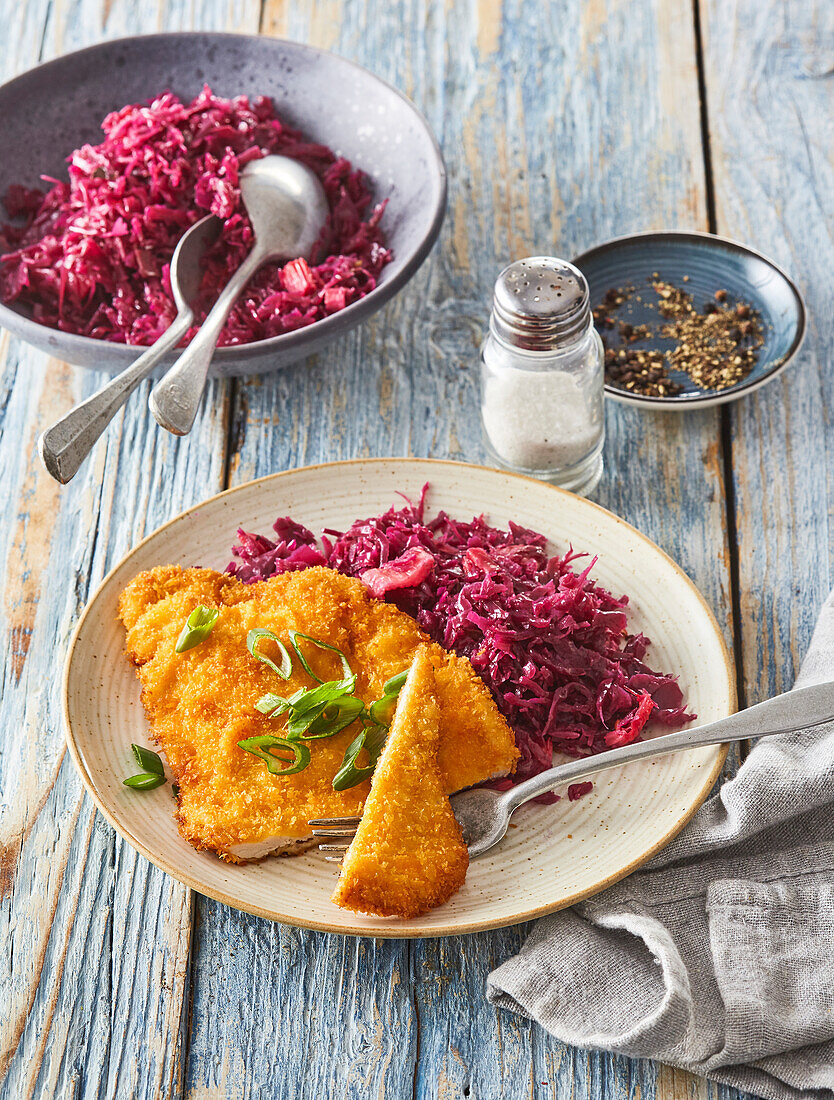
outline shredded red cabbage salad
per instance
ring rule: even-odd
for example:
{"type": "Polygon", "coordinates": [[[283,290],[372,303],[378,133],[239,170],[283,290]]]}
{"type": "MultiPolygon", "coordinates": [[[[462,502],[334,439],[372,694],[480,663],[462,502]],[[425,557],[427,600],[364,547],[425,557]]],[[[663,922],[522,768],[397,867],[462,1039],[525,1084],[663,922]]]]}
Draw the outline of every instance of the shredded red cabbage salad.
{"type": "MultiPolygon", "coordinates": [[[[522,756],[511,784],[551,768],[554,750],[581,758],[637,740],[649,719],[673,728],[692,720],[675,676],[654,671],[644,660],[650,639],[628,631],[626,596],[616,597],[590,579],[596,558],[575,568],[582,556],[571,550],[562,557],[548,555],[545,536],[512,523],[506,531],[488,525],[482,516],[463,523],[441,511],[434,519],[425,519],[426,485],[418,502],[354,523],[347,532],[325,531],[320,548],[314,534],[288,517],[275,521],[275,540],[240,530],[228,570],[246,584],[313,565],[326,565],[363,580],[370,592],[409,613],[436,643],[468,658],[489,689],[514,732],[522,756]]],[[[571,786],[569,796],[574,800],[592,788],[590,782],[571,786]]]]}
{"type": "Polygon", "coordinates": [[[251,248],[254,236],[239,193],[238,175],[248,162],[274,152],[295,158],[311,168],[321,180],[332,211],[311,265],[304,258],[263,267],[249,284],[223,329],[220,345],[242,345],[308,326],[370,293],[391,256],[379,228],[384,202],[369,212],[371,193],[363,173],[325,146],[311,142],[280,121],[268,97],[221,99],[207,87],[188,105],[168,91],[147,104],[129,105],[107,116],[102,125],[105,137],[101,145],[84,145],[69,157],[69,183],[43,177],[51,186],[47,192],[11,185],[3,200],[8,216],[23,222],[0,227],[0,300],[28,305],[35,321],[64,331],[114,342],[142,345],[154,343],[176,315],[169,279],[169,263],[179,238],[197,220],[211,212],[224,220],[221,237],[206,257],[199,312],[200,320],[251,248]]]}

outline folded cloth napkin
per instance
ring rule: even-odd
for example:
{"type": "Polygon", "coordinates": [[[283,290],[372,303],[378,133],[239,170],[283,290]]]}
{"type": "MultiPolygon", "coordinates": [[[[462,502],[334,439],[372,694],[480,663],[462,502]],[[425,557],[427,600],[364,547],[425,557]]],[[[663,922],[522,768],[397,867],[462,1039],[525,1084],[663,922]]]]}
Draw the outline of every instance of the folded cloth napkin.
{"type": "MultiPolygon", "coordinates": [[[[760,740],[738,772],[663,852],[626,880],[586,902],[539,921],[520,952],[488,976],[487,993],[492,1003],[532,1018],[565,1043],[663,1061],[772,1100],[821,1100],[834,1097],[834,723],[814,729],[760,740]]],[[[796,687],[834,679],[834,592],[824,606],[796,687]]]]}

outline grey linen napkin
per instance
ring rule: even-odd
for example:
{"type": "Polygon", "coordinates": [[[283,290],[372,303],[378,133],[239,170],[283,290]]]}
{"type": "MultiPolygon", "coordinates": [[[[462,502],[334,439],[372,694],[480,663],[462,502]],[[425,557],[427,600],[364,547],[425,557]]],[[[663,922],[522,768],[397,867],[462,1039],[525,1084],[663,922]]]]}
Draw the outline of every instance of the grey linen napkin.
{"type": "MultiPolygon", "coordinates": [[[[534,1019],[566,1044],[661,1060],[772,1100],[823,1100],[834,1096],[834,723],[816,729],[759,741],[735,778],[701,808],[686,828],[662,853],[627,879],[589,901],[539,921],[519,953],[489,974],[487,992],[490,1002],[534,1019]]],[[[796,687],[834,679],[834,592],[824,606],[796,687]]]]}

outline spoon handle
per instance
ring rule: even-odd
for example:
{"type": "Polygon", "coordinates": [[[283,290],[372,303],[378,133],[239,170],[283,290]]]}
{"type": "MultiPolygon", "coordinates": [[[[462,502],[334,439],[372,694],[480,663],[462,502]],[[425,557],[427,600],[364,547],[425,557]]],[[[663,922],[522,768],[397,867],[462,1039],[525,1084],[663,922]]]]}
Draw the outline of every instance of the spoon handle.
{"type": "Polygon", "coordinates": [[[56,480],[64,485],[72,479],[102,433],[133,391],[152,371],[161,358],[181,340],[192,323],[193,315],[190,309],[180,312],[166,331],[127,368],[85,401],[77,405],[42,434],[38,442],[39,453],[47,472],[56,480]]]}
{"type": "Polygon", "coordinates": [[[634,743],[588,758],[573,760],[542,773],[508,790],[501,798],[509,813],[530,799],[564,785],[584,779],[600,771],[641,759],[665,755],[682,750],[763,737],[805,729],[834,720],[834,681],[790,691],[713,723],[634,743]]]}
{"type": "Polygon", "coordinates": [[[256,244],[222,291],[194,338],[162,380],[156,384],[149,397],[149,407],[155,419],[164,428],[175,435],[187,435],[192,428],[202,397],[210,364],[222,329],[238,297],[251,278],[268,257],[256,244]]]}

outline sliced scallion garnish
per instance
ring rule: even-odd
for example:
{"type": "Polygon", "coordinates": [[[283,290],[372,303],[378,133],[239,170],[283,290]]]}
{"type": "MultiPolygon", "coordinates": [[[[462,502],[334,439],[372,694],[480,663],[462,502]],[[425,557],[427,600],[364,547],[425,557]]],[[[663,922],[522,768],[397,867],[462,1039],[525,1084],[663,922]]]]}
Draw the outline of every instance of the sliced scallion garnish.
{"type": "Polygon", "coordinates": [[[135,744],[130,744],[134,757],[141,768],[146,772],[158,775],[164,775],[164,767],[161,759],[158,754],[151,750],[135,744]]]}
{"type": "Polygon", "coordinates": [[[158,754],[142,746],[131,744],[131,749],[134,757],[143,771],[138,774],[129,777],[122,782],[131,789],[145,790],[151,790],[166,783],[163,763],[158,754]]]}
{"type": "Polygon", "coordinates": [[[333,790],[340,791],[349,789],[368,778],[373,774],[386,740],[388,728],[368,721],[362,730],[351,743],[346,750],[341,767],[332,781],[333,790]],[[369,765],[357,768],[356,761],[363,748],[367,750],[369,757],[369,765]]]}
{"type": "Polygon", "coordinates": [[[383,686],[383,696],[396,696],[404,685],[408,675],[408,668],[400,673],[390,678],[383,686]]]}
{"type": "Polygon", "coordinates": [[[175,647],[175,653],[181,654],[201,643],[207,638],[214,626],[219,616],[219,610],[198,605],[190,614],[181,632],[175,647]]]}
{"type": "Polygon", "coordinates": [[[396,706],[398,696],[408,676],[408,668],[402,672],[390,678],[383,686],[383,694],[381,698],[369,705],[368,712],[370,718],[379,725],[390,726],[396,706]]]}
{"type": "MultiPolygon", "coordinates": [[[[344,651],[303,632],[291,630],[288,637],[302,667],[317,683],[312,689],[300,688],[287,698],[272,692],[263,695],[254,706],[259,712],[271,718],[286,714],[286,722],[281,737],[269,734],[254,737],[238,742],[239,747],[254,754],[265,763],[271,774],[294,774],[304,769],[310,762],[310,751],[304,742],[335,736],[361,717],[364,727],[346,751],[342,766],[333,781],[334,789],[343,790],[355,785],[372,774],[386,737],[397,695],[406,679],[407,671],[390,678],[384,685],[382,697],[366,709],[363,701],[353,694],[357,680],[344,651]],[[301,646],[301,641],[339,656],[344,675],[342,680],[325,681],[313,671],[301,646]],[[369,752],[370,765],[359,769],[355,764],[363,747],[369,752]],[[274,750],[292,751],[292,758],[274,750]]],[[[286,647],[274,633],[261,627],[248,632],[247,644],[248,651],[285,680],[292,674],[292,660],[286,647]],[[260,651],[260,642],[266,638],[276,643],[282,659],[280,667],[260,651]]]]}
{"type": "Polygon", "coordinates": [[[273,693],[267,693],[258,700],[255,705],[256,710],[269,717],[274,717],[284,712],[290,708],[292,704],[288,699],[273,693]]]}
{"type": "Polygon", "coordinates": [[[308,766],[311,756],[309,747],[301,742],[293,741],[267,734],[250,737],[238,742],[238,746],[262,760],[271,774],[278,775],[288,775],[298,773],[308,766]],[[282,749],[292,753],[291,757],[272,753],[271,749],[282,749]]]}
{"type": "Polygon", "coordinates": [[[134,789],[143,790],[152,790],[166,783],[165,776],[151,773],[141,773],[129,777],[123,781],[124,785],[134,789]]]}
{"type": "Polygon", "coordinates": [[[292,661],[289,653],[283,642],[270,630],[263,628],[256,628],[249,631],[247,635],[247,649],[255,658],[265,664],[284,680],[288,679],[292,672],[292,661]],[[269,639],[275,643],[281,656],[281,666],[276,665],[273,661],[259,650],[260,644],[263,639],[269,639]]]}
{"type": "Polygon", "coordinates": [[[369,706],[368,711],[370,717],[375,723],[380,725],[389,726],[395,709],[397,700],[395,696],[389,695],[375,701],[369,706]]]}
{"type": "Polygon", "coordinates": [[[365,707],[362,701],[354,696],[348,696],[325,706],[321,713],[311,722],[304,733],[300,735],[300,739],[305,741],[328,738],[340,732],[356,720],[360,715],[365,707]]]}
{"type": "Polygon", "coordinates": [[[322,650],[335,653],[340,659],[344,674],[344,679],[340,682],[346,685],[350,684],[348,690],[352,691],[355,686],[356,678],[344,653],[338,648],[299,631],[291,630],[289,634],[291,643],[305,671],[320,684],[325,683],[311,668],[298,643],[297,639],[303,639],[322,650]]]}

